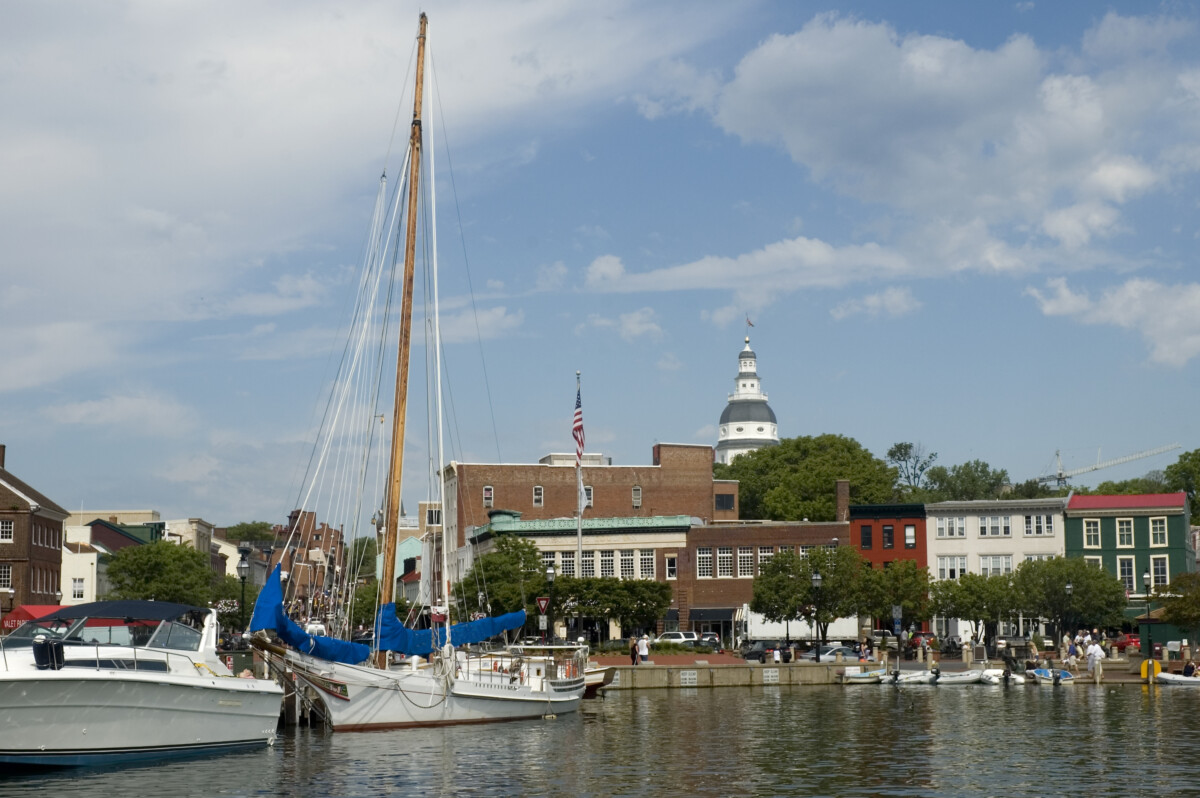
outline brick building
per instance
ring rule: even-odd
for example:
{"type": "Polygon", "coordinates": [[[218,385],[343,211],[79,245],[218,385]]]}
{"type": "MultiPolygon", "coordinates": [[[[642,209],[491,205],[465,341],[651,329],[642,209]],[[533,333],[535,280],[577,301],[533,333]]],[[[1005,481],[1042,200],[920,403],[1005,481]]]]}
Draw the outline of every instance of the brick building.
{"type": "Polygon", "coordinates": [[[0,443],[0,613],[6,613],[23,604],[58,604],[61,598],[61,571],[64,522],[69,513],[43,494],[8,471],[5,462],[5,446],[0,443]]]}
{"type": "MultiPolygon", "coordinates": [[[[709,445],[659,444],[653,447],[651,465],[614,467],[609,460],[597,454],[584,454],[583,480],[589,501],[583,516],[601,518],[642,517],[685,515],[707,522],[738,519],[738,482],[712,479],[713,449],[709,445]]],[[[473,528],[487,525],[491,509],[514,511],[527,521],[576,516],[578,497],[574,454],[549,454],[535,464],[473,464],[452,462],[446,469],[447,534],[462,547],[473,528]]]]}
{"type": "Polygon", "coordinates": [[[341,577],[345,572],[345,548],[342,530],[316,521],[315,512],[294,510],[289,515],[289,525],[276,527],[274,531],[277,540],[285,542],[285,548],[271,551],[267,571],[271,571],[277,563],[282,563],[282,571],[288,581],[287,597],[293,601],[296,613],[306,618],[323,619],[330,615],[334,607],[338,606],[339,593],[344,587],[341,577]]]}

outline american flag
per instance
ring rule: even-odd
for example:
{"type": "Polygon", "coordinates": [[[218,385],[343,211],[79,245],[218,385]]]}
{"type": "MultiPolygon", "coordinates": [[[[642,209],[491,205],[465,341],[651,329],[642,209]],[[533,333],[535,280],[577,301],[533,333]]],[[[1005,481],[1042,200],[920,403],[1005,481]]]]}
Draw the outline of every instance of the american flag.
{"type": "Polygon", "coordinates": [[[576,454],[577,466],[581,465],[583,452],[584,454],[585,439],[583,423],[583,417],[581,405],[581,394],[579,386],[577,384],[577,396],[575,405],[572,434],[576,444],[576,454]]]}

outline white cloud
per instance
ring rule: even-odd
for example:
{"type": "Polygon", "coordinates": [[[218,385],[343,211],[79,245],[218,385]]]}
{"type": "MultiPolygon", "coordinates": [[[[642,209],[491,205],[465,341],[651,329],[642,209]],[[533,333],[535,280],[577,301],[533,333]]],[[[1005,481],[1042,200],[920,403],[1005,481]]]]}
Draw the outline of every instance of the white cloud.
{"type": "Polygon", "coordinates": [[[70,375],[102,371],[118,360],[128,343],[128,334],[114,331],[114,327],[82,321],[51,321],[39,324],[7,327],[0,337],[0,363],[4,363],[4,379],[0,381],[0,393],[53,384],[70,375]]]}
{"type": "Polygon", "coordinates": [[[605,255],[597,258],[588,266],[586,274],[586,283],[589,288],[607,290],[613,290],[613,286],[621,282],[624,272],[624,267],[620,258],[612,255],[605,255]]]}
{"type": "Polygon", "coordinates": [[[564,285],[568,270],[564,263],[559,260],[551,264],[538,266],[534,290],[541,292],[558,290],[564,285]]]}
{"type": "Polygon", "coordinates": [[[520,328],[524,321],[524,312],[520,310],[510,313],[506,306],[497,306],[492,308],[484,309],[476,313],[469,308],[453,314],[442,314],[441,319],[441,338],[444,343],[459,343],[493,339],[505,337],[520,328]]]}
{"type": "Polygon", "coordinates": [[[1043,228],[1046,233],[1059,241],[1069,249],[1077,249],[1089,243],[1093,236],[1109,236],[1118,218],[1116,210],[1108,204],[1096,202],[1088,202],[1048,213],[1043,223],[1043,228]]]}
{"type": "Polygon", "coordinates": [[[142,391],[124,395],[111,394],[103,398],[64,403],[43,408],[42,415],[58,424],[117,428],[124,434],[134,435],[141,434],[173,437],[183,434],[194,425],[195,415],[192,409],[167,396],[142,391]]]}
{"type": "Polygon", "coordinates": [[[1086,324],[1107,324],[1138,331],[1150,346],[1152,361],[1181,369],[1191,359],[1200,355],[1200,284],[1165,285],[1152,280],[1135,279],[1105,291],[1101,298],[1094,301],[1085,293],[1073,292],[1062,277],[1046,282],[1050,293],[1046,295],[1034,288],[1027,289],[1027,293],[1035,298],[1044,314],[1070,317],[1086,324]]]}
{"type": "Polygon", "coordinates": [[[865,315],[873,318],[882,316],[892,318],[903,316],[916,311],[921,307],[921,303],[913,296],[910,289],[891,287],[882,292],[843,302],[833,308],[830,312],[834,319],[839,321],[854,315],[865,315]]]}
{"type": "Polygon", "coordinates": [[[641,337],[662,338],[663,331],[655,319],[655,311],[651,308],[646,307],[628,313],[620,314],[614,319],[605,317],[598,314],[590,314],[585,323],[578,325],[575,332],[579,333],[588,328],[615,330],[622,339],[628,342],[632,342],[641,337]]]}
{"type": "Polygon", "coordinates": [[[683,362],[672,352],[665,352],[660,358],[656,365],[659,370],[668,371],[680,371],[683,367],[683,362]]]}

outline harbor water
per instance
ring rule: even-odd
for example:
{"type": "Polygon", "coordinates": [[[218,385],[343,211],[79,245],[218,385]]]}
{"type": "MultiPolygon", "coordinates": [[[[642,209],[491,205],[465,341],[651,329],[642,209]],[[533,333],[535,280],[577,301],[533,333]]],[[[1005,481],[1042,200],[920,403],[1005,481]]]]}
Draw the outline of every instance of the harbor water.
{"type": "Polygon", "coordinates": [[[863,685],[620,691],[586,703],[581,712],[552,719],[517,723],[354,734],[305,729],[288,730],[271,749],[117,769],[0,774],[0,796],[293,796],[466,795],[471,796],[564,795],[574,796],[749,795],[826,796],[1055,796],[1068,793],[1166,795],[1200,794],[1200,741],[1195,722],[1200,705],[1200,689],[1129,685],[902,687],[863,685]]]}

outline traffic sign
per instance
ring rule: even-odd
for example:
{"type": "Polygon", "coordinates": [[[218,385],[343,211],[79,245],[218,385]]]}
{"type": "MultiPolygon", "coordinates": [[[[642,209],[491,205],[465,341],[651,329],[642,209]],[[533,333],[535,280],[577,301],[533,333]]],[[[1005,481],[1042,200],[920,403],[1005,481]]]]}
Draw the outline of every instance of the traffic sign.
{"type": "Polygon", "coordinates": [[[537,606],[541,614],[546,614],[549,604],[549,597],[537,597],[536,600],[537,606]]]}

